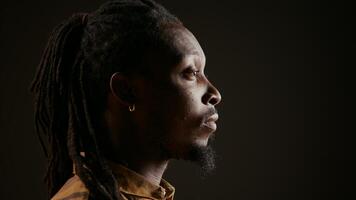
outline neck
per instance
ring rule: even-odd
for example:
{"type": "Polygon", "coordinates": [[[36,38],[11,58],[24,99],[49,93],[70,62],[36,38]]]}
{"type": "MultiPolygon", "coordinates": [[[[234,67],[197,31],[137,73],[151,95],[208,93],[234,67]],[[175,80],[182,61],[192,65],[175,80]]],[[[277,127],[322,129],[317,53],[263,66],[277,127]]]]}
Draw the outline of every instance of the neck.
{"type": "Polygon", "coordinates": [[[161,182],[162,177],[168,165],[169,161],[168,160],[156,161],[158,160],[137,159],[133,159],[133,157],[132,157],[128,159],[117,159],[110,157],[112,158],[106,158],[108,159],[112,162],[119,163],[117,164],[122,164],[129,169],[134,171],[142,176],[149,182],[155,185],[159,186],[161,182]]]}
{"type": "Polygon", "coordinates": [[[161,180],[164,173],[168,165],[169,160],[162,156],[161,149],[154,147],[144,143],[139,143],[147,140],[143,139],[139,139],[135,137],[137,131],[135,126],[130,126],[131,123],[128,121],[123,121],[127,118],[120,118],[122,123],[117,123],[118,119],[117,118],[121,115],[107,111],[106,116],[107,124],[110,130],[110,134],[109,139],[112,143],[112,146],[105,157],[110,160],[118,163],[122,163],[126,164],[128,168],[136,172],[146,178],[150,182],[155,185],[160,185],[161,180]],[[116,118],[112,116],[115,114],[116,118]]]}
{"type": "Polygon", "coordinates": [[[150,182],[155,185],[159,186],[163,175],[168,165],[168,161],[143,161],[141,160],[137,162],[133,161],[131,161],[128,163],[128,168],[132,170],[133,170],[141,175],[146,178],[146,180],[150,182]]]}
{"type": "Polygon", "coordinates": [[[168,159],[159,158],[151,155],[157,155],[155,154],[144,154],[149,152],[149,149],[145,152],[140,149],[136,147],[136,149],[129,149],[120,148],[117,152],[121,152],[112,154],[113,156],[106,158],[114,162],[124,164],[128,168],[136,172],[146,178],[146,180],[157,186],[160,185],[161,180],[164,173],[168,165],[169,161],[168,159]]]}

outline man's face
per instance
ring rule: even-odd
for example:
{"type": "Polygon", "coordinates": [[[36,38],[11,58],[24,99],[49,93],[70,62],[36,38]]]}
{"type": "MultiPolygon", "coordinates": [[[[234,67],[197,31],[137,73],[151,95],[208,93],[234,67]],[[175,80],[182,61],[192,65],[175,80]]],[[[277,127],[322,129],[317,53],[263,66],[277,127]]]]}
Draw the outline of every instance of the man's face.
{"type": "Polygon", "coordinates": [[[151,51],[146,57],[148,71],[137,82],[138,89],[137,94],[136,109],[134,113],[139,130],[141,143],[150,146],[150,150],[159,149],[161,153],[169,158],[183,159],[192,160],[196,159],[190,153],[196,149],[202,149],[207,148],[209,139],[213,134],[216,128],[216,121],[218,117],[215,107],[221,100],[221,96],[217,89],[212,85],[204,74],[205,62],[205,56],[203,51],[195,37],[185,27],[172,27],[166,29],[165,34],[169,48],[163,48],[157,51],[151,51]]]}

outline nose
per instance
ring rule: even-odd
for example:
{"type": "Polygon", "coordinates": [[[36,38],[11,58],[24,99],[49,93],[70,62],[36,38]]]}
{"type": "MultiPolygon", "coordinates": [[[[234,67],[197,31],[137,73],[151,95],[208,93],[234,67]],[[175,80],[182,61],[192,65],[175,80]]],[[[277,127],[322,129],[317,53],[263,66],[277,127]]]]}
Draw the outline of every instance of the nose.
{"type": "Polygon", "coordinates": [[[204,95],[202,100],[205,105],[211,104],[211,105],[215,106],[220,103],[220,102],[222,98],[220,93],[216,87],[214,87],[209,81],[208,89],[207,87],[207,91],[204,95]]]}

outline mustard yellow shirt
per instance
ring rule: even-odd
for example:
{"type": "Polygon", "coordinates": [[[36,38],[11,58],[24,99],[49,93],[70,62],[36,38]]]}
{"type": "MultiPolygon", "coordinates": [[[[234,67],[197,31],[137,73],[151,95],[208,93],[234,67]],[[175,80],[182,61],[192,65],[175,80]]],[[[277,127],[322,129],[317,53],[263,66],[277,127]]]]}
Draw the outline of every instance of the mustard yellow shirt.
{"type": "MultiPolygon", "coordinates": [[[[117,180],[119,187],[118,189],[121,195],[124,200],[173,200],[175,189],[172,185],[167,182],[166,180],[162,179],[159,186],[155,185],[148,181],[141,175],[132,170],[129,169],[122,165],[110,163],[110,166],[117,180]]],[[[87,200],[89,196],[89,192],[83,183],[77,175],[72,176],[63,186],[50,200],[87,200]]]]}

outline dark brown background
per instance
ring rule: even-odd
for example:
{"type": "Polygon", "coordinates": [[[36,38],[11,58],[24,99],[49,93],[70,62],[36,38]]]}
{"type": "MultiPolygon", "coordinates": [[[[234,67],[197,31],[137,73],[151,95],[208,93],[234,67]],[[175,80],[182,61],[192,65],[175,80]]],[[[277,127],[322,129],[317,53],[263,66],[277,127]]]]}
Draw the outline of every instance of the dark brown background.
{"type": "MultiPolygon", "coordinates": [[[[354,158],[352,153],[351,126],[354,117],[350,107],[351,103],[350,95],[355,92],[350,86],[353,79],[346,69],[347,64],[346,60],[354,55],[354,51],[346,51],[347,47],[355,48],[350,42],[351,18],[353,14],[346,9],[350,6],[341,1],[334,2],[316,1],[229,1],[225,0],[215,1],[194,0],[162,1],[163,5],[177,15],[196,36],[200,42],[207,56],[207,73],[222,93],[223,101],[219,107],[220,117],[215,146],[219,154],[216,173],[205,179],[201,179],[196,166],[181,161],[172,163],[165,177],[177,187],[176,200],[221,199],[256,200],[261,199],[271,200],[294,199],[346,199],[346,195],[354,195],[350,199],[355,199],[355,184],[351,175],[351,163],[354,158]]],[[[57,1],[33,1],[2,1],[0,9],[0,52],[1,58],[0,139],[0,199],[46,199],[45,188],[41,180],[45,170],[45,160],[33,128],[33,109],[28,87],[51,29],[62,20],[79,11],[92,11],[104,1],[69,0],[57,1]]]]}

